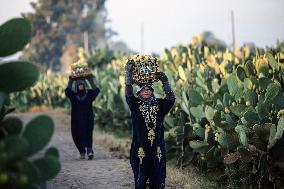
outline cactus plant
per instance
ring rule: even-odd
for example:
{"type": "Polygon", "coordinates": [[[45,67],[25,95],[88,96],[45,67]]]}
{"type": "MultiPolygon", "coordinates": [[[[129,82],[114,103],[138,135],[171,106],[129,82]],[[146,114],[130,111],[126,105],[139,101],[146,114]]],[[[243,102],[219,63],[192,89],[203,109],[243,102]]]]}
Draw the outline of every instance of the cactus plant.
{"type": "Polygon", "coordinates": [[[13,54],[23,49],[28,42],[30,41],[31,37],[31,25],[29,21],[25,19],[21,18],[15,18],[8,21],[1,25],[0,30],[0,45],[1,43],[0,52],[0,57],[5,57],[13,54]]]}
{"type": "MultiPolygon", "coordinates": [[[[284,105],[283,86],[283,53],[278,48],[271,51],[259,51],[255,52],[247,47],[236,48],[234,53],[228,49],[222,50],[212,48],[207,46],[201,41],[202,37],[197,37],[187,46],[180,46],[165,50],[160,66],[161,70],[165,71],[176,95],[176,105],[165,119],[165,134],[168,150],[168,160],[175,161],[177,165],[183,167],[192,162],[196,164],[196,160],[203,165],[219,167],[235,187],[248,187],[255,188],[261,185],[261,178],[267,178],[263,174],[272,167],[267,160],[275,157],[271,151],[277,151],[279,143],[283,134],[282,117],[284,105]]],[[[124,134],[128,133],[130,116],[124,97],[124,84],[123,65],[128,57],[124,57],[119,60],[114,60],[99,71],[96,68],[93,72],[102,91],[102,96],[95,102],[96,123],[104,130],[119,132],[124,134]]],[[[63,94],[67,82],[66,75],[52,75],[48,76],[42,75],[39,82],[32,88],[23,92],[10,94],[11,100],[17,107],[21,107],[19,103],[30,106],[43,104],[54,107],[58,106],[69,107],[63,94]]],[[[7,95],[0,92],[0,107],[6,113],[10,111],[6,103],[7,95]]],[[[158,97],[163,97],[161,84],[155,84],[155,91],[158,97]]],[[[44,156],[58,157],[57,150],[49,149],[44,156]]],[[[17,127],[13,127],[9,132],[17,134],[17,127]]],[[[271,174],[270,178],[277,178],[271,174]]],[[[7,178],[3,174],[4,181],[7,178]]],[[[46,174],[44,178],[50,178],[46,174]]],[[[93,61],[90,58],[87,62],[93,61]]]]}
{"type": "MultiPolygon", "coordinates": [[[[10,108],[11,102],[9,98],[9,93],[23,90],[33,86],[38,79],[39,73],[37,67],[30,63],[17,61],[15,62],[9,62],[1,63],[0,68],[0,188],[7,188],[11,189],[16,188],[45,188],[46,181],[56,176],[60,169],[60,163],[58,157],[49,155],[36,159],[30,157],[40,150],[45,147],[50,140],[53,132],[53,123],[52,119],[46,116],[39,116],[28,123],[26,127],[23,127],[21,120],[15,117],[10,117],[6,118],[5,115],[11,112],[15,108],[10,108]]],[[[20,50],[30,41],[31,31],[30,23],[25,19],[21,18],[17,18],[9,21],[0,26],[0,56],[3,57],[14,53],[20,50]]],[[[52,154],[50,152],[46,154],[52,154]]]]}

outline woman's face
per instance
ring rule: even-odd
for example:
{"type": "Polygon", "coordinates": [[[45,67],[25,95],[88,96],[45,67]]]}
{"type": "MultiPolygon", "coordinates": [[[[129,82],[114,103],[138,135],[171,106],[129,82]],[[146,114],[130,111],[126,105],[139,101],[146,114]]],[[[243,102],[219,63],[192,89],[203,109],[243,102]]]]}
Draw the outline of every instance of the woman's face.
{"type": "Polygon", "coordinates": [[[83,84],[79,84],[78,88],[80,91],[84,90],[84,85],[83,84]]]}
{"type": "Polygon", "coordinates": [[[139,94],[139,96],[146,100],[150,98],[151,97],[153,92],[152,92],[151,88],[146,86],[146,88],[145,86],[139,94]]]}

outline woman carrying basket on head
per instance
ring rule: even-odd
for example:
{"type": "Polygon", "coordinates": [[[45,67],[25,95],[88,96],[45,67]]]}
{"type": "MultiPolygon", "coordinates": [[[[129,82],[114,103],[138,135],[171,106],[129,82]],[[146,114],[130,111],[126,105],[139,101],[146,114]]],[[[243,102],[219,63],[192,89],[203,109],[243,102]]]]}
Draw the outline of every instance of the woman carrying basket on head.
{"type": "Polygon", "coordinates": [[[69,99],[71,103],[71,131],[73,140],[80,154],[80,158],[84,160],[86,153],[89,160],[93,159],[94,155],[93,148],[93,137],[94,119],[94,115],[92,105],[93,102],[99,94],[100,90],[95,84],[93,75],[88,75],[81,77],[69,77],[69,81],[66,89],[65,90],[66,95],[69,99]],[[86,79],[90,84],[92,89],[87,89],[86,79]],[[75,84],[73,91],[72,89],[73,83],[75,84]]]}
{"type": "Polygon", "coordinates": [[[154,94],[154,90],[151,83],[138,84],[138,89],[136,93],[137,97],[134,95],[132,86],[133,82],[133,65],[136,63],[132,60],[129,60],[126,65],[126,99],[131,112],[132,126],[132,143],[130,153],[130,161],[135,180],[135,189],[145,189],[148,182],[149,189],[161,189],[165,188],[166,166],[166,150],[164,138],[164,118],[173,106],[175,101],[175,96],[169,84],[167,76],[162,72],[155,72],[155,78],[162,82],[164,91],[167,97],[163,98],[155,98],[154,94]]]}

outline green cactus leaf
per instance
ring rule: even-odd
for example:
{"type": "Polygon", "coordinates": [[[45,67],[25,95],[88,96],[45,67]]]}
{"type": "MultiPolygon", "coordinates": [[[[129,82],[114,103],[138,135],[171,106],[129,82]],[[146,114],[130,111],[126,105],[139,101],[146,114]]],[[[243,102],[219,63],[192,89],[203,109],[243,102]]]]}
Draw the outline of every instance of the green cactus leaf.
{"type": "Polygon", "coordinates": [[[197,106],[203,103],[204,102],[203,98],[200,94],[200,93],[193,89],[189,89],[188,92],[188,98],[190,106],[197,106]]]}
{"type": "Polygon", "coordinates": [[[270,128],[269,142],[267,148],[270,149],[275,145],[277,141],[275,135],[276,137],[276,132],[277,132],[275,124],[274,126],[273,124],[270,128]]]}
{"type": "Polygon", "coordinates": [[[169,116],[166,116],[165,119],[165,123],[171,127],[169,128],[173,128],[175,126],[174,122],[174,118],[169,116]]]}
{"type": "Polygon", "coordinates": [[[280,89],[279,85],[275,83],[272,83],[268,85],[265,95],[265,102],[268,103],[272,101],[273,101],[273,100],[278,94],[280,90],[280,89]]]}
{"type": "Polygon", "coordinates": [[[202,119],[200,118],[205,118],[205,114],[203,110],[203,105],[200,105],[196,107],[192,107],[190,108],[190,112],[195,118],[202,119]]]}
{"type": "Polygon", "coordinates": [[[51,147],[47,149],[45,153],[45,156],[52,156],[58,158],[60,157],[59,152],[55,147],[51,147]]]}
{"type": "Polygon", "coordinates": [[[231,74],[227,79],[227,83],[230,95],[234,96],[238,90],[238,82],[237,77],[233,74],[231,74]]]}
{"type": "Polygon", "coordinates": [[[235,131],[239,134],[239,138],[243,146],[246,146],[244,147],[248,146],[248,140],[247,135],[249,131],[248,130],[244,125],[238,125],[235,127],[235,131]]]}
{"type": "Polygon", "coordinates": [[[230,109],[232,113],[239,117],[243,116],[242,115],[242,113],[245,109],[245,106],[242,104],[238,104],[235,106],[231,106],[230,109]]]}
{"type": "Polygon", "coordinates": [[[218,141],[221,147],[227,149],[231,150],[235,148],[237,145],[236,141],[235,140],[232,136],[233,135],[227,134],[229,133],[222,132],[218,138],[218,141]]]}
{"type": "Polygon", "coordinates": [[[215,112],[214,114],[214,109],[212,108],[213,107],[207,106],[205,108],[205,114],[208,121],[213,121],[214,116],[215,112]]]}
{"type": "Polygon", "coordinates": [[[187,78],[184,70],[182,66],[179,66],[178,69],[179,76],[183,81],[187,81],[187,78]]]}
{"type": "Polygon", "coordinates": [[[244,68],[240,66],[238,66],[236,71],[237,73],[237,77],[238,75],[239,80],[244,81],[245,77],[246,79],[246,74],[244,68]]]}
{"type": "Polygon", "coordinates": [[[185,91],[182,91],[182,99],[185,104],[188,105],[189,103],[187,96],[185,91]]]}
{"type": "Polygon", "coordinates": [[[280,119],[278,122],[276,135],[275,136],[277,140],[281,138],[283,134],[284,130],[284,118],[283,117],[281,118],[280,119]]]}
{"type": "Polygon", "coordinates": [[[268,88],[269,84],[273,83],[274,82],[270,79],[266,77],[261,77],[263,78],[259,78],[259,85],[260,89],[265,90],[268,88]]]}
{"type": "Polygon", "coordinates": [[[275,59],[272,54],[268,53],[268,60],[269,64],[274,70],[278,70],[279,68],[277,61],[275,59]]]}
{"type": "Polygon", "coordinates": [[[45,157],[38,159],[34,161],[33,162],[40,171],[41,172],[41,176],[40,180],[43,181],[51,180],[53,178],[58,174],[61,168],[59,160],[55,157],[51,156],[45,156],[45,157]]]}
{"type": "Polygon", "coordinates": [[[10,117],[6,118],[0,122],[0,126],[7,132],[7,134],[11,136],[12,135],[19,135],[21,133],[23,126],[22,121],[19,119],[15,117],[10,117]]]}
{"type": "Polygon", "coordinates": [[[252,89],[253,84],[251,80],[249,78],[245,78],[243,83],[244,87],[246,90],[251,89],[252,89]]]}
{"type": "Polygon", "coordinates": [[[241,119],[241,123],[246,126],[250,126],[250,123],[248,121],[247,122],[243,116],[241,119]]]}
{"type": "Polygon", "coordinates": [[[235,101],[234,96],[233,98],[230,94],[226,93],[225,93],[223,97],[223,104],[228,107],[235,101]]]}
{"type": "Polygon", "coordinates": [[[260,67],[258,71],[260,74],[259,73],[260,76],[258,77],[265,77],[269,76],[269,67],[267,66],[263,66],[261,67],[260,67]]]}
{"type": "Polygon", "coordinates": [[[214,93],[218,93],[218,92],[220,88],[220,86],[218,82],[218,79],[213,79],[211,85],[212,85],[212,89],[214,93]]]}
{"type": "Polygon", "coordinates": [[[235,101],[237,101],[242,98],[243,98],[244,94],[245,94],[243,88],[242,84],[240,84],[240,86],[234,97],[235,99],[235,101]]]}
{"type": "Polygon", "coordinates": [[[18,163],[20,167],[20,172],[23,174],[27,176],[30,183],[35,183],[39,182],[41,173],[40,172],[39,170],[34,164],[27,160],[25,160],[18,162],[18,163]]]}
{"type": "Polygon", "coordinates": [[[185,102],[182,102],[181,105],[182,110],[188,114],[189,115],[190,114],[188,106],[185,102]]]}
{"type": "Polygon", "coordinates": [[[208,91],[209,90],[205,82],[199,77],[197,77],[196,80],[196,84],[200,87],[206,91],[208,91]]]}
{"type": "Polygon", "coordinates": [[[257,105],[257,112],[260,119],[264,119],[268,114],[269,110],[269,105],[266,103],[262,101],[259,101],[257,105]]]}
{"type": "Polygon", "coordinates": [[[196,136],[197,136],[203,139],[205,138],[205,129],[201,127],[200,127],[196,129],[195,132],[196,136]]]}
{"type": "Polygon", "coordinates": [[[229,114],[225,114],[225,117],[226,121],[231,128],[234,128],[236,125],[234,121],[230,115],[229,114]]]}
{"type": "Polygon", "coordinates": [[[190,147],[196,150],[204,148],[209,146],[209,144],[207,142],[203,141],[190,141],[190,147]]]}
{"type": "Polygon", "coordinates": [[[170,61],[171,63],[175,63],[174,62],[171,52],[167,49],[164,50],[165,55],[164,53],[166,59],[170,61]]]}
{"type": "Polygon", "coordinates": [[[244,68],[247,76],[250,76],[254,75],[255,67],[251,60],[249,60],[245,63],[245,67],[244,68]]]}
{"type": "Polygon", "coordinates": [[[270,149],[276,144],[277,140],[281,139],[283,135],[284,129],[284,119],[282,116],[278,122],[278,124],[276,128],[275,125],[272,125],[270,128],[270,134],[268,146],[268,149],[270,149]]]}
{"type": "Polygon", "coordinates": [[[228,87],[225,81],[227,80],[222,80],[221,83],[219,91],[221,94],[229,93],[228,87]]]}
{"type": "Polygon", "coordinates": [[[284,109],[284,97],[282,93],[279,93],[274,99],[273,103],[271,104],[274,104],[277,110],[278,109],[284,109]]]}
{"type": "Polygon", "coordinates": [[[30,63],[24,62],[10,62],[8,63],[0,64],[0,90],[6,92],[12,92],[21,91],[29,87],[33,86],[38,79],[39,77],[39,72],[36,66],[30,63]]]}
{"type": "Polygon", "coordinates": [[[15,53],[23,49],[27,43],[31,40],[31,26],[30,22],[26,19],[22,18],[15,18],[6,22],[2,25],[0,27],[0,45],[1,43],[0,50],[0,57],[4,57],[15,53]]]}
{"type": "Polygon", "coordinates": [[[253,90],[255,90],[254,87],[256,88],[259,87],[259,82],[258,78],[254,77],[251,77],[250,79],[253,85],[253,90]]]}
{"type": "Polygon", "coordinates": [[[244,98],[246,102],[249,102],[251,107],[255,107],[257,105],[258,97],[257,93],[252,90],[247,90],[244,94],[244,98]]]}
{"type": "Polygon", "coordinates": [[[47,145],[50,140],[52,135],[54,131],[54,127],[53,120],[47,116],[45,115],[40,115],[30,121],[25,128],[24,132],[23,133],[23,137],[27,140],[30,145],[30,154],[37,152],[47,145]]]}
{"type": "Polygon", "coordinates": [[[10,136],[6,138],[0,142],[0,146],[4,146],[4,151],[7,155],[9,161],[12,161],[20,159],[26,156],[29,150],[29,146],[28,142],[24,139],[17,136],[10,136]]]}
{"type": "Polygon", "coordinates": [[[251,110],[247,110],[244,114],[244,116],[245,120],[251,124],[254,124],[259,122],[258,114],[255,112],[251,110]]]}

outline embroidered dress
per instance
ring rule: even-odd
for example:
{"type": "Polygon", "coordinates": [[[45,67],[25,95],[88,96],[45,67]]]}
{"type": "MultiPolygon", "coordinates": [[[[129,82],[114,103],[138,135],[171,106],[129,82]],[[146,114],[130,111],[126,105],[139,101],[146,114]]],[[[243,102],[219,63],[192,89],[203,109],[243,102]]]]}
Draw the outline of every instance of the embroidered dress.
{"type": "Polygon", "coordinates": [[[130,153],[130,161],[132,169],[134,174],[135,184],[135,189],[142,189],[146,188],[146,183],[148,183],[150,189],[162,189],[165,187],[166,167],[166,150],[164,138],[164,124],[163,124],[165,115],[168,113],[174,104],[175,100],[174,94],[170,90],[171,94],[169,96],[167,93],[167,97],[162,99],[157,99],[153,97],[146,102],[134,96],[132,92],[132,86],[128,85],[126,90],[126,99],[128,104],[131,111],[132,127],[132,143],[130,153]]]}

